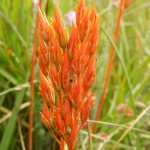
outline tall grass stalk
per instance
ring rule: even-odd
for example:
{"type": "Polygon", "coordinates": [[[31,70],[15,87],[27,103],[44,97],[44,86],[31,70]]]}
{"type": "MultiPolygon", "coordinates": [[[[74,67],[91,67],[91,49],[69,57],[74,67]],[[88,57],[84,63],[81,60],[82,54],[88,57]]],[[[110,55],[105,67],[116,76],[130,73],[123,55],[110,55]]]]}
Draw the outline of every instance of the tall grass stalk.
{"type": "MultiPolygon", "coordinates": [[[[30,105],[29,120],[29,129],[28,142],[28,146],[29,150],[32,150],[33,148],[33,133],[32,135],[33,127],[33,119],[34,115],[33,117],[34,103],[34,81],[35,67],[36,59],[37,43],[38,27],[39,26],[38,21],[39,23],[39,17],[37,12],[37,14],[36,23],[34,37],[33,48],[31,58],[31,65],[30,80],[30,96],[31,100],[29,101],[31,101],[30,105]]],[[[42,4],[42,0],[39,0],[39,4],[37,6],[39,5],[40,8],[42,4]]]]}
{"type": "MultiPolygon", "coordinates": [[[[106,94],[107,86],[108,88],[108,83],[110,76],[111,71],[113,63],[113,62],[115,51],[114,47],[112,47],[110,54],[109,65],[108,63],[108,68],[105,81],[104,86],[102,93],[102,95],[100,99],[98,109],[96,115],[95,120],[99,120],[100,119],[103,106],[106,94]]],[[[116,27],[114,38],[114,42],[116,45],[118,38],[120,26],[122,15],[124,8],[125,4],[125,0],[121,0],[120,7],[118,14],[118,17],[116,27]]],[[[97,132],[96,131],[96,128],[97,124],[94,124],[93,127],[93,133],[97,132]]]]}

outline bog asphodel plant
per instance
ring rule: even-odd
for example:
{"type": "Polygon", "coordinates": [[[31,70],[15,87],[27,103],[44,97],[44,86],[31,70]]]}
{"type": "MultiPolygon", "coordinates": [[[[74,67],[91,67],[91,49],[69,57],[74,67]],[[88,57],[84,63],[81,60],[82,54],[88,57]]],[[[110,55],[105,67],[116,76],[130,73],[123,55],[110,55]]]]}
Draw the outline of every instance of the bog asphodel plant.
{"type": "Polygon", "coordinates": [[[90,6],[86,7],[84,1],[85,0],[80,0],[77,8],[76,17],[76,23],[72,23],[72,27],[71,32],[68,39],[66,31],[63,26],[59,11],[57,5],[55,9],[54,18],[50,24],[46,18],[39,9],[39,36],[38,59],[38,63],[40,67],[40,86],[39,91],[42,97],[43,101],[43,110],[41,113],[41,118],[46,127],[50,132],[51,134],[59,144],[61,149],[63,149],[65,142],[68,146],[69,150],[73,150],[76,146],[78,142],[77,135],[82,127],[86,122],[89,115],[90,107],[94,105],[93,97],[94,93],[90,92],[90,89],[94,81],[96,74],[95,64],[96,50],[98,45],[99,27],[100,17],[96,15],[95,7],[93,6],[90,10],[90,6]]]}

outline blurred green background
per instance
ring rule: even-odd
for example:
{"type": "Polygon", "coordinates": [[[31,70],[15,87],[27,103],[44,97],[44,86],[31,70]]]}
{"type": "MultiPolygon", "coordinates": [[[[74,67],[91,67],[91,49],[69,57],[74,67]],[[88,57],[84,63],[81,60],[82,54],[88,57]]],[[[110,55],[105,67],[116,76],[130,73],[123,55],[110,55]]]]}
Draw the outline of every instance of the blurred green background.
{"type": "MultiPolygon", "coordinates": [[[[106,96],[101,119],[97,126],[97,133],[93,134],[93,149],[111,149],[116,142],[126,129],[120,126],[121,125],[129,126],[133,120],[137,118],[140,113],[150,105],[150,8],[150,0],[133,0],[130,6],[124,10],[120,29],[119,38],[117,45],[117,49],[121,57],[121,60],[115,53],[115,58],[113,63],[113,67],[106,96]],[[130,91],[127,77],[129,77],[132,86],[130,91]],[[128,74],[125,74],[121,61],[122,61],[128,74]],[[133,92],[133,98],[131,98],[130,92],[133,92]],[[114,125],[107,123],[115,123],[114,125]]],[[[28,149],[28,120],[30,101],[30,84],[29,84],[31,65],[31,55],[33,47],[33,41],[35,29],[37,10],[37,3],[30,0],[0,0],[0,149],[19,150],[24,148],[28,149]]],[[[112,45],[110,39],[113,39],[119,8],[114,6],[112,0],[86,0],[86,3],[95,3],[98,15],[101,15],[101,23],[99,43],[99,47],[97,53],[97,60],[96,64],[97,70],[97,78],[91,90],[95,92],[96,98],[96,104],[91,110],[90,120],[94,120],[96,114],[99,101],[102,92],[109,60],[109,56],[112,45]]],[[[39,113],[42,108],[42,100],[38,93],[39,79],[39,69],[37,65],[35,67],[35,96],[34,115],[33,146],[35,150],[40,150],[44,149],[48,150],[53,149],[58,149],[57,145],[43,125],[41,121],[39,113]]],[[[119,144],[118,149],[123,150],[135,149],[140,150],[150,150],[150,111],[147,111],[137,123],[136,125],[119,144]]],[[[75,11],[77,6],[78,0],[58,0],[59,7],[63,18],[65,17],[66,13],[72,10],[75,11]]],[[[49,20],[53,16],[54,4],[54,0],[43,0],[42,4],[42,8],[49,20]]],[[[77,149],[88,149],[89,145],[87,134],[87,129],[81,131],[78,138],[80,139],[77,149]]],[[[67,25],[68,33],[71,27],[67,25]]]]}

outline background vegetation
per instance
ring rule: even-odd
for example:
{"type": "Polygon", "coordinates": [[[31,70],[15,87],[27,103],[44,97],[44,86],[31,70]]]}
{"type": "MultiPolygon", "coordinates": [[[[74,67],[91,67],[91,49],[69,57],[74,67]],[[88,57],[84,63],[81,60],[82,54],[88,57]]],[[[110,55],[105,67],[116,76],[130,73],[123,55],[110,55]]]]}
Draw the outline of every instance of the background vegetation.
{"type": "MultiPolygon", "coordinates": [[[[92,145],[93,149],[111,149],[126,130],[127,134],[128,133],[118,145],[118,149],[135,149],[146,150],[150,149],[150,111],[147,110],[150,106],[150,23],[150,0],[133,0],[132,4],[124,11],[119,35],[119,39],[115,49],[120,53],[121,60],[116,53],[112,70],[101,118],[97,124],[97,133],[91,134],[92,138],[92,145]],[[131,91],[129,88],[129,83],[126,77],[128,77],[131,83],[131,91]],[[134,121],[136,119],[136,124],[130,128],[129,127],[134,121]],[[121,61],[126,66],[123,68],[121,61]],[[124,73],[126,69],[127,74],[124,73]],[[133,97],[130,96],[132,92],[133,97]],[[140,118],[139,116],[143,112],[140,118]]],[[[0,0],[0,149],[4,150],[7,149],[13,150],[24,149],[24,144],[27,150],[27,148],[29,121],[28,121],[30,101],[30,82],[29,84],[31,65],[31,55],[33,47],[33,40],[34,36],[37,10],[37,5],[30,0],[0,0]]],[[[92,128],[104,83],[108,64],[110,51],[112,46],[111,39],[113,39],[118,13],[118,8],[113,5],[111,0],[95,0],[97,11],[101,16],[101,23],[99,45],[97,53],[97,60],[96,64],[97,68],[97,77],[94,85],[92,89],[96,95],[96,105],[92,108],[89,123],[90,121],[90,127],[92,128]]],[[[42,100],[38,93],[39,79],[38,71],[39,69],[36,64],[35,71],[35,95],[33,137],[33,146],[35,150],[46,149],[57,149],[57,145],[53,140],[43,125],[41,121],[39,113],[42,108],[42,100]]],[[[78,0],[60,0],[59,5],[63,18],[67,12],[71,10],[75,10],[78,0]]],[[[88,133],[86,128],[79,133],[79,139],[78,149],[85,149],[89,148],[88,133]]],[[[52,0],[44,0],[42,6],[42,7],[49,19],[53,14],[54,5],[52,0]]],[[[86,3],[93,3],[94,0],[87,0],[86,3]]]]}

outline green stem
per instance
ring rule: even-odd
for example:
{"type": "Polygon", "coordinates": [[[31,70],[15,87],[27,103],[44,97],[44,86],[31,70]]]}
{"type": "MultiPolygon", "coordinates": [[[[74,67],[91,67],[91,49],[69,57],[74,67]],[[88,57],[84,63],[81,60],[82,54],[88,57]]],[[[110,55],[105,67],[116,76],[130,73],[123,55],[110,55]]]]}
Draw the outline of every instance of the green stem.
{"type": "Polygon", "coordinates": [[[119,59],[125,73],[125,75],[127,79],[129,90],[131,96],[131,100],[134,112],[136,113],[135,105],[134,102],[134,98],[132,90],[132,87],[128,73],[126,69],[125,64],[118,50],[118,49],[111,38],[102,26],[101,27],[101,28],[104,33],[114,48],[117,55],[119,59]]]}

